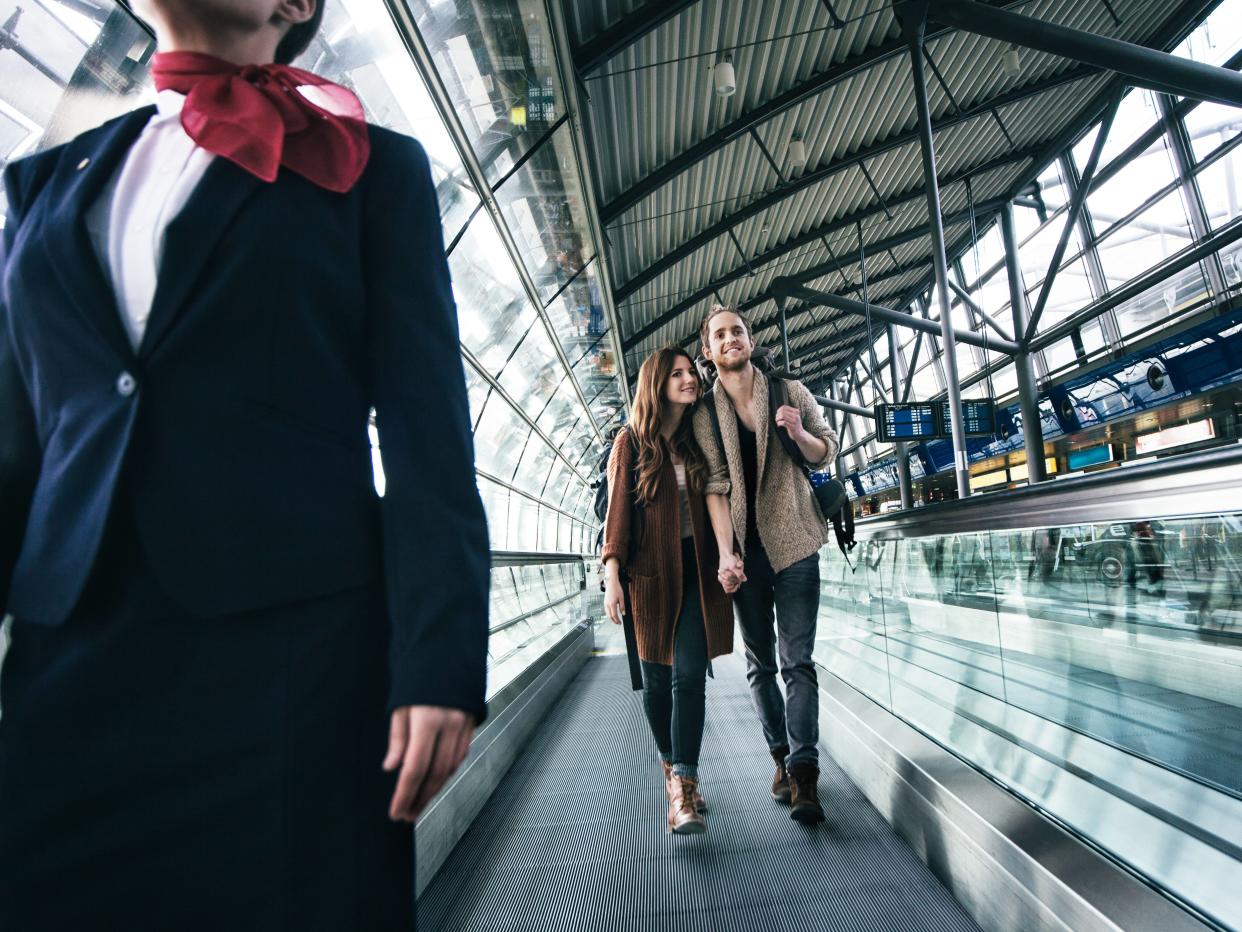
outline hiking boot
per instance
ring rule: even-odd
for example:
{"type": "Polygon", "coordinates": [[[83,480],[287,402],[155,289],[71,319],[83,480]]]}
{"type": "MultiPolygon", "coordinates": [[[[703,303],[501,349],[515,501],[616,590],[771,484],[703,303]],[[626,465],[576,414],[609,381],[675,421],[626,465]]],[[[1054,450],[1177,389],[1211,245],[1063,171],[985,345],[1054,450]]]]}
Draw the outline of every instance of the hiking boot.
{"type": "Polygon", "coordinates": [[[691,778],[674,775],[669,784],[671,790],[668,817],[668,832],[680,834],[699,834],[707,829],[702,815],[694,807],[693,800],[697,787],[697,781],[691,778]]]}
{"type": "Polygon", "coordinates": [[[818,799],[817,783],[819,775],[819,769],[816,763],[809,762],[795,764],[789,768],[791,788],[791,817],[805,825],[813,825],[824,821],[825,817],[823,809],[818,799]]]}
{"type": "MultiPolygon", "coordinates": [[[[674,778],[671,764],[661,759],[661,766],[663,771],[666,793],[671,803],[672,795],[672,791],[671,782],[674,778]]],[[[705,813],[707,810],[707,805],[696,785],[693,801],[696,809],[699,813],[705,813]]]]}
{"type": "Polygon", "coordinates": [[[789,748],[785,746],[769,750],[776,765],[776,770],[772,781],[771,794],[774,799],[783,804],[789,805],[791,801],[791,791],[788,773],[785,764],[785,759],[789,752],[789,748]]]}

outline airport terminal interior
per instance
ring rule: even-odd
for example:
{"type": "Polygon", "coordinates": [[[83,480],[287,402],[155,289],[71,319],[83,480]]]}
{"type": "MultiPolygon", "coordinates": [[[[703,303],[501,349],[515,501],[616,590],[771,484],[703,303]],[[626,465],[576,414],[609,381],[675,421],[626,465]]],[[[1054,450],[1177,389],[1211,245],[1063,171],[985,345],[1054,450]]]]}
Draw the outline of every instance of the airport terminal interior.
{"type": "MultiPolygon", "coordinates": [[[[466,763],[417,824],[419,927],[428,930],[1242,930],[1242,233],[1242,0],[328,0],[321,32],[297,64],[353,89],[371,122],[417,137],[430,157],[457,308],[477,467],[492,549],[488,716],[466,763]],[[627,671],[624,639],[603,613],[595,487],[611,436],[629,418],[639,364],[665,344],[699,354],[699,322],[715,302],[739,308],[777,365],[813,392],[842,441],[834,472],[850,494],[857,546],[823,548],[817,636],[824,826],[803,827],[766,793],[772,766],[750,700],[741,650],[712,664],[701,774],[708,831],[692,837],[666,833],[659,763],[627,671]]],[[[122,0],[0,0],[0,167],[151,101],[152,34],[122,0]]],[[[381,450],[373,432],[376,490],[384,492],[381,450]]]]}

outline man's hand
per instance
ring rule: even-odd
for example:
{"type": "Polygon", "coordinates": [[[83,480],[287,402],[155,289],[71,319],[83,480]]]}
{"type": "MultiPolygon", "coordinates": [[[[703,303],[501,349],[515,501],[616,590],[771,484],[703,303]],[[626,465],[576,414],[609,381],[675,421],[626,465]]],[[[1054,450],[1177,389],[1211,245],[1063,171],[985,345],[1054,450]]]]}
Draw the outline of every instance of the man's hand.
{"type": "Polygon", "coordinates": [[[784,404],[776,411],[775,422],[778,426],[785,427],[790,437],[797,446],[808,463],[821,463],[828,454],[828,444],[804,428],[800,409],[784,404]]]}
{"type": "Polygon", "coordinates": [[[744,572],[744,563],[740,555],[736,553],[721,554],[718,572],[718,579],[726,593],[735,593],[746,580],[746,576],[744,572]]]}
{"type": "Polygon", "coordinates": [[[801,412],[798,408],[788,405],[778,407],[775,417],[776,426],[785,427],[790,437],[795,443],[812,437],[805,429],[802,422],[801,412]]]}
{"type": "Polygon", "coordinates": [[[400,767],[400,772],[390,805],[389,818],[412,823],[460,765],[468,753],[474,730],[473,717],[463,710],[435,706],[415,705],[395,709],[391,716],[389,745],[382,769],[390,772],[400,767]]]}

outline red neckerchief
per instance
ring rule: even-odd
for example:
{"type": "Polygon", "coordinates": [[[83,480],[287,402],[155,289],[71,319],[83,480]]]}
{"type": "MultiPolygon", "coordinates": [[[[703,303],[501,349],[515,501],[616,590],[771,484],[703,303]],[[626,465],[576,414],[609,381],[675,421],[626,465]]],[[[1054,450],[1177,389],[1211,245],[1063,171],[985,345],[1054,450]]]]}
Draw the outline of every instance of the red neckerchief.
{"type": "Polygon", "coordinates": [[[239,66],[210,55],[192,52],[165,52],[153,56],[151,71],[157,90],[170,89],[187,95],[180,117],[183,128],[198,146],[233,162],[266,182],[274,181],[281,165],[329,191],[345,193],[355,185],[365,168],[371,149],[362,105],[352,91],[309,72],[288,66],[272,64],[239,66]],[[302,92],[311,87],[315,103],[302,92]]]}

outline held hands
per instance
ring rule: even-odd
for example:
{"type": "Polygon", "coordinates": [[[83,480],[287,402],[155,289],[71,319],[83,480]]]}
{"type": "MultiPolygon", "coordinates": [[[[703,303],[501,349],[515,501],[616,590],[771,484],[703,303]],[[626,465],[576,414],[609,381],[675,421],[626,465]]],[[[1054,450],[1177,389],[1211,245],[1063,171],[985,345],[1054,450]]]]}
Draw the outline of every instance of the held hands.
{"type": "Polygon", "coordinates": [[[725,592],[729,594],[735,593],[746,580],[746,576],[744,572],[744,563],[740,555],[735,552],[727,554],[721,554],[718,572],[718,578],[725,592]]]}
{"type": "Polygon", "coordinates": [[[463,710],[433,706],[415,705],[395,709],[391,715],[388,751],[383,763],[383,769],[390,772],[400,767],[400,772],[390,806],[389,817],[395,821],[414,822],[425,807],[466,758],[474,732],[473,716],[463,710]]]}
{"type": "Polygon", "coordinates": [[[624,595],[621,584],[615,573],[610,572],[607,576],[605,582],[604,609],[609,619],[615,624],[622,625],[622,616],[624,612],[624,595]]]}
{"type": "Polygon", "coordinates": [[[788,405],[778,407],[775,417],[776,426],[785,427],[791,439],[797,442],[808,439],[812,436],[805,429],[802,422],[801,413],[798,408],[788,405]]]}

